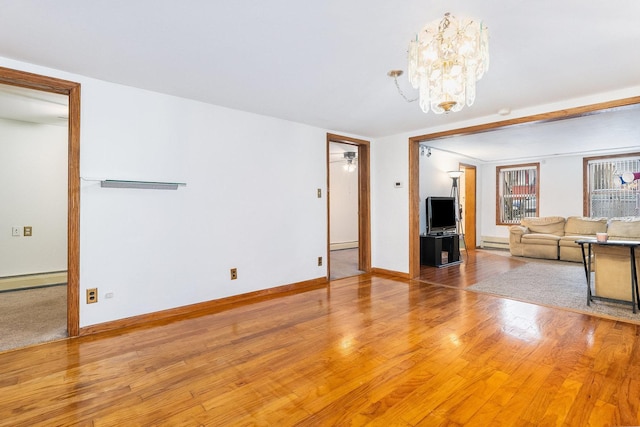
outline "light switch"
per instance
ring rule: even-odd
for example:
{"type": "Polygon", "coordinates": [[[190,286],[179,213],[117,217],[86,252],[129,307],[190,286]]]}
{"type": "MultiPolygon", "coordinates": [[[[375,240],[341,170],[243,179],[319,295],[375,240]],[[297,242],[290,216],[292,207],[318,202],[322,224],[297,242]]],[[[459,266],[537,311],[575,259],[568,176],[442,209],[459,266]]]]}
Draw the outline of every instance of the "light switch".
{"type": "Polygon", "coordinates": [[[26,237],[32,236],[32,226],[25,226],[23,231],[23,235],[26,237]]]}

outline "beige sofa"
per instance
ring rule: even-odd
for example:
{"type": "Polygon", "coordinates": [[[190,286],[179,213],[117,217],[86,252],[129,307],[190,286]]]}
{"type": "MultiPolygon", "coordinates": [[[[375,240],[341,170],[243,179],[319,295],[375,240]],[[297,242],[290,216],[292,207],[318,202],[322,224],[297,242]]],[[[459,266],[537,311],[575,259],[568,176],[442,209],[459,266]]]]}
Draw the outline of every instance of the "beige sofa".
{"type": "MultiPolygon", "coordinates": [[[[597,233],[606,232],[609,240],[640,241],[640,217],[610,218],[591,218],[574,216],[566,218],[557,216],[526,218],[521,221],[521,225],[510,227],[509,245],[511,254],[515,256],[582,262],[581,247],[574,242],[582,238],[595,238],[597,233]]],[[[594,287],[594,295],[601,297],[632,301],[631,285],[630,250],[626,247],[592,245],[593,259],[595,268],[594,287]]],[[[640,250],[637,249],[635,261],[638,274],[640,274],[640,250]]]]}
{"type": "Polygon", "coordinates": [[[607,231],[607,218],[592,218],[573,216],[566,218],[558,216],[550,216],[548,217],[539,217],[525,218],[521,221],[521,225],[511,226],[509,230],[509,246],[511,255],[527,257],[578,262],[582,262],[581,247],[574,242],[582,238],[595,238],[597,233],[607,231]]]}
{"type": "Polygon", "coordinates": [[[559,240],[559,259],[564,261],[583,262],[581,246],[574,242],[579,239],[588,238],[596,238],[596,233],[602,233],[607,232],[607,218],[592,218],[575,216],[567,217],[565,228],[565,235],[559,240]]]}

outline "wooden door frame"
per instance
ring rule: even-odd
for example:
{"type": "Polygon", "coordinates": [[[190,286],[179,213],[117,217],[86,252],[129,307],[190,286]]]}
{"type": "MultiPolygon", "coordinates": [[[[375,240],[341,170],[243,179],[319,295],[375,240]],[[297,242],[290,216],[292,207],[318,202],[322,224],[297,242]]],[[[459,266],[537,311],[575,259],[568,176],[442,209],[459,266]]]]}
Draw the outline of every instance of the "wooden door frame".
{"type": "Polygon", "coordinates": [[[640,104],[640,96],[632,97],[586,105],[572,108],[499,121],[495,122],[422,135],[409,138],[409,231],[409,277],[416,278],[420,276],[420,240],[419,207],[420,200],[419,193],[419,147],[421,143],[431,140],[497,130],[503,128],[527,124],[540,123],[589,115],[613,109],[621,108],[640,104]]]}
{"type": "Polygon", "coordinates": [[[327,278],[329,281],[330,275],[330,190],[330,156],[329,154],[331,142],[353,145],[358,147],[358,231],[359,245],[358,266],[359,270],[366,272],[371,272],[371,219],[370,212],[371,208],[370,201],[370,142],[368,141],[334,134],[327,133],[326,140],[327,184],[327,193],[326,197],[327,203],[327,278]]]}
{"type": "Polygon", "coordinates": [[[22,87],[41,91],[67,95],[69,100],[68,137],[68,198],[67,231],[67,331],[69,337],[79,336],[79,258],[80,254],[79,237],[80,179],[79,171],[80,155],[80,84],[78,83],[36,74],[0,67],[0,84],[22,87]]]}
{"type": "Polygon", "coordinates": [[[474,193],[473,203],[470,202],[466,194],[464,198],[465,201],[464,206],[465,215],[463,219],[463,229],[465,240],[464,242],[466,251],[475,250],[477,245],[477,199],[477,167],[478,166],[466,163],[459,163],[459,168],[465,169],[464,180],[465,192],[467,193],[471,183],[473,187],[473,195],[474,193]],[[469,236],[469,224],[466,220],[469,216],[469,212],[473,212],[471,217],[475,220],[470,222],[473,227],[473,234],[474,238],[470,245],[466,244],[469,243],[466,236],[469,236]],[[469,182],[469,174],[465,172],[469,169],[474,170],[474,177],[473,182],[469,182]]]}

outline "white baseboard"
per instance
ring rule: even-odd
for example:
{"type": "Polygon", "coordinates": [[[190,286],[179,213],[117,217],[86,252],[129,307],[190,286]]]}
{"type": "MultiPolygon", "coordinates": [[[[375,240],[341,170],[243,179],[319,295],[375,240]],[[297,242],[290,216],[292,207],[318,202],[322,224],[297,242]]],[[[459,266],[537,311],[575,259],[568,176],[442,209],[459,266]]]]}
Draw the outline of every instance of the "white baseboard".
{"type": "Polygon", "coordinates": [[[330,250],[336,250],[345,249],[358,248],[360,242],[356,241],[352,241],[354,242],[342,242],[330,243],[330,250]]]}
{"type": "Polygon", "coordinates": [[[507,238],[492,236],[482,236],[481,248],[509,249],[509,239],[507,238]]]}

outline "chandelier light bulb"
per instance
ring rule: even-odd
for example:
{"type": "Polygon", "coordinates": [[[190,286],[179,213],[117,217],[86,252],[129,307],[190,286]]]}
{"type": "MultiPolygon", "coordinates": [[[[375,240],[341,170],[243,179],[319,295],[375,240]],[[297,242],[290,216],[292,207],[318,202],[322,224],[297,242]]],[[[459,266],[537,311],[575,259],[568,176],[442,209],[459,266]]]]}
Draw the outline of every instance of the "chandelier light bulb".
{"type": "Polygon", "coordinates": [[[413,87],[419,90],[419,103],[425,114],[430,110],[437,114],[460,111],[465,105],[470,106],[474,103],[476,94],[476,83],[488,69],[489,64],[488,41],[488,28],[480,21],[469,18],[456,18],[448,13],[440,20],[431,22],[424,27],[409,44],[408,55],[408,77],[413,87]]]}

